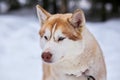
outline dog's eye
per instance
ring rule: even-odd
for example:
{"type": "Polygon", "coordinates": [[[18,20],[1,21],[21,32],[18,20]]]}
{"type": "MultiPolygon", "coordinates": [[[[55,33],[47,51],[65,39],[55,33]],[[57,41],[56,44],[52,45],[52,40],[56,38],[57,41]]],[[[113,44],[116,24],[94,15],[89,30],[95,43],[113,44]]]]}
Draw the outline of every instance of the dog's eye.
{"type": "Polygon", "coordinates": [[[59,36],[58,41],[62,41],[66,38],[64,37],[60,37],[59,36]]]}
{"type": "Polygon", "coordinates": [[[48,40],[47,36],[44,36],[45,39],[48,40]]]}

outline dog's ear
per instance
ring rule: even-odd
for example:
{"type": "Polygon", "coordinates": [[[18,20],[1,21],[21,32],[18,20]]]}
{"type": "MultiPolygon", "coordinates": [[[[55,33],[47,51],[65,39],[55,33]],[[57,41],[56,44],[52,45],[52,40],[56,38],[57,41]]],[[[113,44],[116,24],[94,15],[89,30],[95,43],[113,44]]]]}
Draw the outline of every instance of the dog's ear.
{"type": "Polygon", "coordinates": [[[74,28],[78,28],[84,26],[85,24],[85,17],[83,11],[79,9],[77,9],[72,15],[72,16],[69,20],[69,21],[72,25],[74,28]]]}
{"type": "Polygon", "coordinates": [[[36,5],[37,13],[39,20],[41,23],[42,24],[43,24],[45,20],[51,16],[51,14],[49,13],[40,6],[38,5],[36,5]]]}

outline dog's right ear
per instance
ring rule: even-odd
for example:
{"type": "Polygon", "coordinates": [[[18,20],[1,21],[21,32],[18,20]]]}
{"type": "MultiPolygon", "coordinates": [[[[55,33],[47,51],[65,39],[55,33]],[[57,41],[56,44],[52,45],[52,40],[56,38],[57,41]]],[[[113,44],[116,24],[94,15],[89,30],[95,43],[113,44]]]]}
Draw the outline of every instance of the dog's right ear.
{"type": "Polygon", "coordinates": [[[73,26],[75,28],[79,28],[85,25],[85,17],[83,11],[81,9],[77,9],[72,15],[72,16],[69,20],[69,21],[73,26]]]}
{"type": "Polygon", "coordinates": [[[51,16],[52,15],[41,7],[42,6],[36,5],[37,13],[39,19],[39,23],[40,21],[42,25],[43,24],[45,20],[51,16]]]}

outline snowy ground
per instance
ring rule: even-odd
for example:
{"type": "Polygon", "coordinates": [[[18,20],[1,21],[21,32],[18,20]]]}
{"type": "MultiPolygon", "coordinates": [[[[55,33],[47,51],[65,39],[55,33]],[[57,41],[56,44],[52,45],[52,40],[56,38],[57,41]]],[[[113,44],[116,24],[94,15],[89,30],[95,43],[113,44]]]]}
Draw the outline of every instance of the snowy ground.
{"type": "MultiPolygon", "coordinates": [[[[14,14],[4,15],[0,15],[0,80],[41,80],[41,76],[42,72],[41,67],[41,61],[40,56],[41,50],[39,46],[39,38],[38,34],[39,26],[37,18],[36,19],[35,14],[33,15],[19,15],[21,14],[20,12],[17,16],[15,12],[15,16],[14,14]]],[[[94,34],[98,41],[104,53],[105,58],[107,66],[108,78],[108,80],[119,80],[120,78],[120,72],[119,74],[120,68],[120,42],[119,44],[120,36],[120,19],[113,19],[103,23],[92,23],[88,22],[87,25],[87,26],[92,33],[94,34]]]]}

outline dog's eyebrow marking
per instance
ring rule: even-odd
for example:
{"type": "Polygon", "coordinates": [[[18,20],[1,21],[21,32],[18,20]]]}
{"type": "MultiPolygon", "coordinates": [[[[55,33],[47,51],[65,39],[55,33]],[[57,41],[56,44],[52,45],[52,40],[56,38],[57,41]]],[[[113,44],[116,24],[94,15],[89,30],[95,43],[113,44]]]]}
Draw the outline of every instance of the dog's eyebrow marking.
{"type": "Polygon", "coordinates": [[[52,30],[52,36],[54,34],[56,27],[57,23],[55,23],[52,30]]]}

